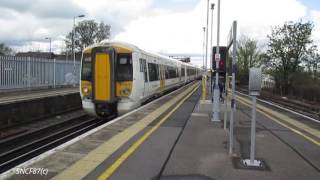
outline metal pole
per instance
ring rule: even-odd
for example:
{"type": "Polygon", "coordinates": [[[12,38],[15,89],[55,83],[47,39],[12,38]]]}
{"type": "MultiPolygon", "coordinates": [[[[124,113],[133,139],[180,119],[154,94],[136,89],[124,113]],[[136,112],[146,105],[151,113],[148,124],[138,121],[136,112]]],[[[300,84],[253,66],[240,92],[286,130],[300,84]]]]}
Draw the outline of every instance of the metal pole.
{"type": "Polygon", "coordinates": [[[207,2],[207,17],[206,30],[207,28],[206,35],[206,53],[205,57],[206,55],[205,60],[205,71],[207,71],[207,55],[208,51],[207,53],[208,49],[208,30],[209,16],[209,0],[207,2]]]}
{"type": "MultiPolygon", "coordinates": [[[[74,40],[75,36],[74,38],[75,34],[75,18],[76,18],[74,15],[73,20],[73,26],[72,41],[72,46],[73,60],[73,79],[75,76],[75,47],[74,49],[75,44],[74,40]]],[[[74,79],[73,86],[75,86],[75,81],[74,79]]]]}
{"type": "Polygon", "coordinates": [[[203,33],[204,31],[203,36],[203,67],[205,71],[205,65],[204,67],[205,61],[205,35],[206,27],[203,27],[203,33]]]}
{"type": "Polygon", "coordinates": [[[211,32],[210,37],[211,35],[210,46],[210,54],[211,54],[209,62],[211,63],[209,63],[210,65],[209,69],[210,71],[210,76],[211,76],[209,84],[211,94],[212,92],[212,77],[213,79],[212,74],[212,67],[213,55],[214,57],[213,52],[212,46],[213,36],[213,15],[214,5],[216,4],[212,3],[211,6],[211,32]]]}
{"type": "Polygon", "coordinates": [[[56,59],[54,59],[53,64],[53,86],[55,89],[56,85],[56,59]]]}
{"type": "Polygon", "coordinates": [[[31,88],[31,57],[28,57],[28,65],[27,69],[28,75],[28,88],[31,88]]]}
{"type": "MultiPolygon", "coordinates": [[[[219,70],[219,61],[216,61],[216,76],[214,90],[214,97],[213,114],[214,112],[212,121],[219,122],[220,122],[219,117],[219,96],[220,98],[219,84],[218,80],[219,76],[218,72],[219,70]]],[[[220,56],[219,49],[219,45],[220,27],[220,0],[218,0],[218,7],[217,24],[217,41],[216,52],[217,56],[220,56]]]]}
{"type": "Polygon", "coordinates": [[[51,54],[51,38],[49,38],[49,51],[51,54]]]}
{"type": "MultiPolygon", "coordinates": [[[[229,82],[228,77],[228,73],[226,70],[225,81],[225,89],[224,87],[225,92],[225,96],[224,105],[225,105],[224,110],[225,108],[224,115],[224,130],[226,130],[227,118],[227,109],[228,111],[227,107],[228,109],[227,103],[228,105],[228,95],[227,97],[228,90],[228,86],[229,82]]],[[[227,63],[225,64],[227,67],[227,63]]],[[[227,60],[225,61],[226,63],[227,61],[227,60]]]]}
{"type": "MultiPolygon", "coordinates": [[[[211,57],[209,61],[210,61],[210,68],[209,68],[211,72],[212,68],[213,53],[212,44],[213,39],[212,36],[213,38],[212,32],[213,34],[213,15],[214,5],[216,4],[212,3],[211,6],[211,33],[210,48],[210,52],[211,56],[209,57],[211,57]]],[[[211,88],[211,84],[210,82],[210,86],[211,88]]]]}
{"type": "Polygon", "coordinates": [[[255,137],[256,121],[256,96],[253,96],[252,99],[252,113],[251,124],[252,122],[251,129],[251,140],[250,157],[250,164],[254,164],[255,150],[255,137]]]}
{"type": "Polygon", "coordinates": [[[237,46],[237,39],[236,35],[237,29],[237,22],[235,21],[234,20],[232,29],[233,29],[232,35],[233,39],[233,50],[232,67],[232,88],[231,103],[230,126],[229,147],[229,154],[232,154],[233,146],[233,139],[234,114],[236,109],[235,88],[235,75],[237,59],[236,51],[237,49],[236,44],[237,46]]]}
{"type": "Polygon", "coordinates": [[[49,40],[49,51],[51,54],[51,38],[49,37],[47,37],[44,39],[49,40]]]}

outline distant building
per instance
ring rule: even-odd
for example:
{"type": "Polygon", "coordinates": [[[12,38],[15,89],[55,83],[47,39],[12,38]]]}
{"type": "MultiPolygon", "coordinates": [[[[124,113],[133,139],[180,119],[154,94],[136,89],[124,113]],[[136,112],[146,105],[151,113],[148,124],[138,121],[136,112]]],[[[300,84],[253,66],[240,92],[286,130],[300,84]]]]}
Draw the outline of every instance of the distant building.
{"type": "Polygon", "coordinates": [[[15,55],[18,57],[29,57],[34,58],[49,59],[53,59],[55,58],[55,54],[53,52],[49,53],[51,52],[20,52],[15,55]]]}
{"type": "Polygon", "coordinates": [[[171,58],[176,59],[183,62],[190,63],[190,57],[182,56],[168,56],[171,58]]]}
{"type": "MultiPolygon", "coordinates": [[[[67,55],[59,54],[55,54],[52,52],[20,52],[15,55],[18,57],[27,57],[43,59],[52,59],[68,61],[73,61],[73,55],[69,54],[67,55]]],[[[79,52],[75,54],[75,59],[76,61],[80,61],[81,59],[81,52],[79,52]]]]}
{"type": "Polygon", "coordinates": [[[270,89],[274,88],[275,84],[275,80],[274,80],[273,76],[272,76],[268,74],[263,74],[262,77],[262,88],[266,88],[270,89]]]}

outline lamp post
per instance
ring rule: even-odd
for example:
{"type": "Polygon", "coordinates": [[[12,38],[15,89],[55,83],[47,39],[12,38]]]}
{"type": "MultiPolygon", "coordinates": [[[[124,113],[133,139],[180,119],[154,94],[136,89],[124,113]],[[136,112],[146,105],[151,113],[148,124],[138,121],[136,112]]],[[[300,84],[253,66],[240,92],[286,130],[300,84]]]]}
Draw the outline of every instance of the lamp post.
{"type": "Polygon", "coordinates": [[[212,69],[213,53],[212,45],[213,37],[213,33],[212,35],[213,31],[213,12],[215,4],[213,2],[211,5],[211,34],[210,49],[211,54],[210,59],[210,64],[209,62],[210,66],[209,68],[211,77],[210,84],[210,88],[212,94],[212,77],[213,79],[212,74],[212,69]]]}
{"type": "Polygon", "coordinates": [[[205,37],[206,27],[203,27],[203,67],[202,65],[203,69],[204,71],[205,69],[205,37]]]}
{"type": "Polygon", "coordinates": [[[206,55],[205,60],[205,71],[207,71],[207,57],[208,43],[208,29],[209,15],[209,0],[207,2],[207,17],[206,30],[207,28],[206,35],[206,54],[205,57],[206,55]]]}
{"type": "Polygon", "coordinates": [[[51,38],[49,37],[47,37],[44,39],[49,40],[49,51],[51,54],[51,38]]]}
{"type": "Polygon", "coordinates": [[[220,54],[219,49],[219,45],[220,27],[220,0],[218,0],[218,4],[217,21],[217,42],[215,58],[216,68],[216,76],[214,90],[213,95],[214,100],[213,109],[213,114],[212,121],[216,122],[220,122],[219,117],[219,96],[220,98],[219,84],[218,79],[219,81],[219,72],[218,74],[219,68],[220,54]]]}
{"type": "MultiPolygon", "coordinates": [[[[74,43],[75,36],[74,38],[75,34],[75,19],[78,18],[82,18],[86,16],[82,14],[81,15],[75,16],[73,18],[73,23],[72,38],[72,46],[73,62],[73,74],[74,78],[76,74],[75,63],[75,49],[74,45],[75,47],[75,41],[74,43]]],[[[73,85],[74,87],[76,83],[75,80],[73,85]]]]}

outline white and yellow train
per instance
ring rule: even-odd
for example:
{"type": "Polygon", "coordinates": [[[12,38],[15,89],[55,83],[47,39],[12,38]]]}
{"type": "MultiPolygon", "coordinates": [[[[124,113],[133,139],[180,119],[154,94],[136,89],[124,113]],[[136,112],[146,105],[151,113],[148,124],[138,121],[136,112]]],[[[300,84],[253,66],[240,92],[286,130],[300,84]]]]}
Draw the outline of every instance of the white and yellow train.
{"type": "Polygon", "coordinates": [[[106,40],[87,48],[83,52],[82,58],[81,75],[80,92],[82,100],[82,105],[85,111],[90,114],[99,117],[106,117],[112,114],[122,114],[138,107],[144,102],[151,98],[172,88],[183,85],[200,77],[201,77],[201,69],[189,64],[180,61],[156,54],[147,52],[131,44],[106,40]]]}

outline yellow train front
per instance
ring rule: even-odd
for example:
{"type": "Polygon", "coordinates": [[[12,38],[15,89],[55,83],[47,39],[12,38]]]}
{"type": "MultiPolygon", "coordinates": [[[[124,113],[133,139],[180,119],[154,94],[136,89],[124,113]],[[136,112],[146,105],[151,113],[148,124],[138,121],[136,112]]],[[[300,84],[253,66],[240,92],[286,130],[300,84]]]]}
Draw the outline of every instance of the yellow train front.
{"type": "Polygon", "coordinates": [[[83,51],[81,73],[80,93],[82,100],[82,105],[85,111],[93,116],[102,117],[107,117],[114,114],[122,114],[138,107],[144,102],[153,97],[163,92],[183,85],[195,79],[200,76],[200,69],[190,64],[188,64],[153,53],[142,50],[135,46],[127,43],[108,41],[102,41],[102,42],[89,47],[83,51]]]}

